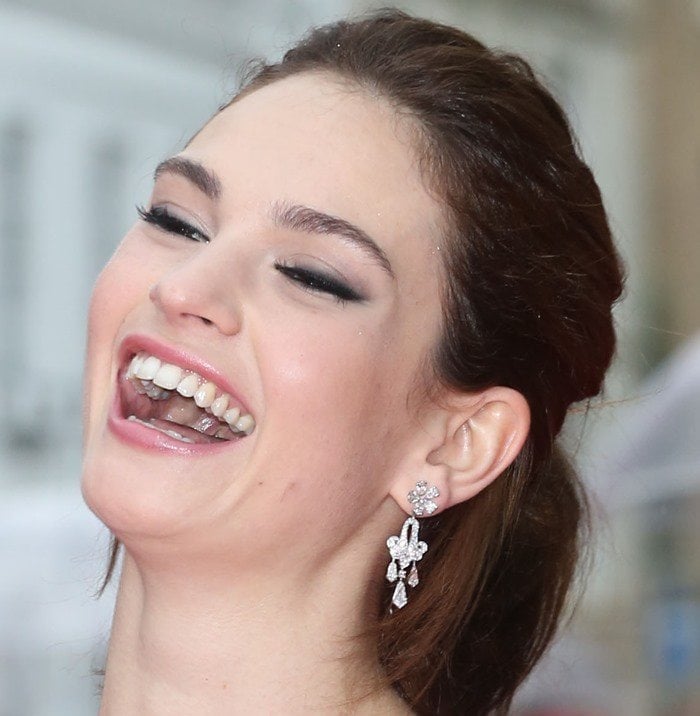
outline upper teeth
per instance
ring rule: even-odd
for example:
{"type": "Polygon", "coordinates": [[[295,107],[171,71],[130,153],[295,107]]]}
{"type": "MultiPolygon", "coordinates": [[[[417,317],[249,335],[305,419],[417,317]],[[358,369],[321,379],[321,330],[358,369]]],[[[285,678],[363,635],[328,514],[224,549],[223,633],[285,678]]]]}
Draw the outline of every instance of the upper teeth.
{"type": "Polygon", "coordinates": [[[152,398],[158,399],[168,397],[168,391],[177,390],[183,397],[192,397],[197,405],[229,424],[231,429],[249,435],[255,429],[255,421],[252,415],[242,412],[229,394],[218,389],[216,385],[195,373],[173,364],[163,362],[155,356],[144,353],[139,353],[133,357],[125,375],[129,379],[138,378],[142,384],[142,390],[152,398]]]}

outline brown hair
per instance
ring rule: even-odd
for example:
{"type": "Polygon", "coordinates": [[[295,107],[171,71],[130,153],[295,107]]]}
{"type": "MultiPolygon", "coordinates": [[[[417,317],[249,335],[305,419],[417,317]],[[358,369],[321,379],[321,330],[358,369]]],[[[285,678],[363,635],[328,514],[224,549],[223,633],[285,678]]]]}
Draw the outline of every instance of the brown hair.
{"type": "Polygon", "coordinates": [[[380,655],[388,676],[418,712],[481,714],[508,705],[514,692],[553,636],[579,553],[579,527],[586,508],[575,474],[553,443],[571,403],[598,393],[616,344],[610,308],[621,292],[622,277],[598,187],[579,154],[563,111],[521,58],[493,52],[463,31],[386,9],[355,22],[339,22],[314,30],[276,64],[259,66],[244,86],[243,93],[300,72],[326,71],[383,96],[415,119],[422,130],[422,163],[431,185],[446,203],[450,229],[446,235],[443,337],[433,356],[434,373],[441,384],[466,392],[503,384],[523,393],[533,414],[530,438],[514,464],[482,494],[429,520],[431,551],[409,606],[379,621],[380,655]]]}
{"type": "MultiPolygon", "coordinates": [[[[389,680],[419,714],[481,714],[507,711],[515,690],[535,664],[554,635],[576,569],[587,512],[584,496],[575,473],[554,443],[571,403],[598,394],[616,344],[610,308],[622,291],[622,274],[597,184],[581,158],[562,110],[522,58],[492,51],[462,31],[392,10],[382,10],[355,21],[342,21],[314,29],[277,63],[258,65],[233,100],[266,84],[303,72],[325,71],[385,98],[420,126],[421,165],[429,184],[445,202],[447,222],[444,257],[443,338],[431,356],[436,383],[461,391],[473,391],[496,385],[510,386],[526,397],[533,417],[529,439],[511,467],[478,496],[424,521],[429,548],[420,582],[407,607],[388,616],[389,589],[376,625],[379,654],[389,680]]],[[[114,567],[114,549],[107,580],[114,567]]]]}

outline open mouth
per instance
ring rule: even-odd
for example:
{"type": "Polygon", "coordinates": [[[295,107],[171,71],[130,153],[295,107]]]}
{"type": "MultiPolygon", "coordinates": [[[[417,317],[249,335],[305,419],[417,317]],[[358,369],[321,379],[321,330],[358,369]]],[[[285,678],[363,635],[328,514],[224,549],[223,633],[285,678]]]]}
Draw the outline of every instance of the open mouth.
{"type": "Polygon", "coordinates": [[[232,396],[207,379],[195,372],[164,361],[146,352],[140,352],[132,356],[126,368],[121,371],[119,382],[120,401],[123,417],[163,433],[174,439],[190,444],[219,443],[237,440],[253,432],[256,421],[232,396]]]}

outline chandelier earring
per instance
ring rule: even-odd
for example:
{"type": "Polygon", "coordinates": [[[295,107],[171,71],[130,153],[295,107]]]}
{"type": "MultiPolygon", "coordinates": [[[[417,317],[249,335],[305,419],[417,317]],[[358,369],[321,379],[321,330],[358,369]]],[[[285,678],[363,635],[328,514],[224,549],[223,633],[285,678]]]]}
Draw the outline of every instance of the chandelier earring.
{"type": "Polygon", "coordinates": [[[402,527],[400,535],[388,537],[387,544],[391,558],[386,574],[386,579],[391,583],[396,583],[393,594],[391,612],[394,607],[401,609],[407,604],[408,599],[406,585],[412,588],[416,587],[419,582],[417,562],[421,560],[428,548],[427,543],[419,540],[419,522],[417,518],[431,514],[438,508],[435,500],[440,494],[438,488],[434,486],[429,486],[427,482],[422,480],[407,495],[408,502],[413,506],[413,514],[406,519],[402,527]]]}

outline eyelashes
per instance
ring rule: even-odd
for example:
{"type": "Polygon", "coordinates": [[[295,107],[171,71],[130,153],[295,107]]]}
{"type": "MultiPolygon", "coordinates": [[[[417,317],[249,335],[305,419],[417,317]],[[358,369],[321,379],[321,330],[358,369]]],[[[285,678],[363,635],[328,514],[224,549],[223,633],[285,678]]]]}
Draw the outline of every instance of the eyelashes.
{"type": "Polygon", "coordinates": [[[155,226],[166,232],[179,235],[192,240],[202,243],[207,243],[210,241],[209,237],[195,227],[173,215],[164,207],[158,206],[153,206],[149,210],[137,205],[136,210],[141,219],[147,223],[155,226]]]}
{"type": "Polygon", "coordinates": [[[330,294],[340,303],[349,302],[360,302],[364,300],[355,290],[331,277],[302,267],[276,262],[274,265],[276,269],[288,278],[296,283],[303,289],[312,292],[320,292],[330,294]]]}
{"type": "MultiPolygon", "coordinates": [[[[347,302],[363,302],[365,299],[351,287],[333,277],[314,270],[281,262],[275,262],[274,268],[303,290],[317,294],[327,294],[339,303],[343,304],[347,302]]],[[[189,223],[171,214],[164,206],[154,206],[148,209],[137,205],[136,209],[139,216],[143,221],[167,233],[174,234],[201,243],[209,243],[211,238],[189,223]]]]}

